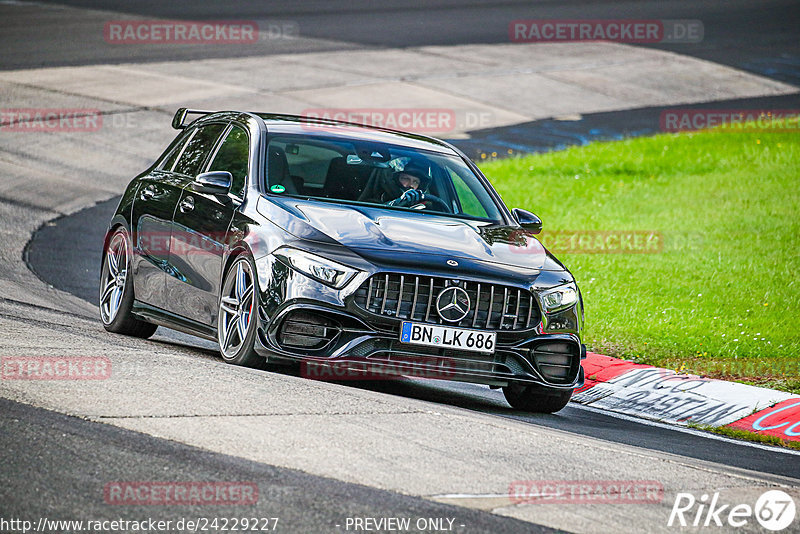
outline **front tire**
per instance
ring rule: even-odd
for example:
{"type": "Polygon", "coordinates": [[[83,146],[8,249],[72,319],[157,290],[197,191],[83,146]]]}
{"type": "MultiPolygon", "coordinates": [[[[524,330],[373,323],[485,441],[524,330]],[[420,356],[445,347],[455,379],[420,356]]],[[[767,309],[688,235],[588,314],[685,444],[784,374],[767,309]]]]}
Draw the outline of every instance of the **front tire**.
{"type": "Polygon", "coordinates": [[[257,297],[256,292],[256,271],[254,263],[249,255],[243,254],[236,258],[227,273],[223,282],[218,307],[217,339],[223,360],[227,363],[260,369],[265,367],[266,360],[257,354],[254,349],[256,330],[257,297]]]}
{"type": "Polygon", "coordinates": [[[119,227],[113,233],[104,252],[101,273],[99,308],[102,322],[105,329],[110,332],[142,338],[149,338],[157,330],[157,325],[142,321],[134,317],[131,312],[134,299],[133,281],[130,272],[132,249],[128,232],[123,227],[119,227]]]}
{"type": "Polygon", "coordinates": [[[572,390],[560,390],[534,385],[512,384],[503,388],[503,391],[507,401],[512,407],[519,410],[537,413],[554,413],[559,411],[567,405],[572,395],[572,390]]]}

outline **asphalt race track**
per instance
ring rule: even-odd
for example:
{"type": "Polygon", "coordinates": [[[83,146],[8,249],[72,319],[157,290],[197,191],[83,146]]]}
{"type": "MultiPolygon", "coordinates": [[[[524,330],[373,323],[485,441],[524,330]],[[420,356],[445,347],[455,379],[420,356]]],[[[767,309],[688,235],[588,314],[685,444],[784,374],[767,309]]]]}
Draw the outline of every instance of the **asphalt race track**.
{"type": "MultiPolygon", "coordinates": [[[[454,525],[468,525],[477,531],[528,532],[555,532],[551,529],[484,512],[429,501],[324,478],[213,453],[109,426],[95,423],[0,399],[0,430],[4,437],[0,459],[6,467],[0,497],[4,501],[3,517],[76,518],[75,511],[79,510],[95,519],[117,519],[118,511],[101,501],[107,480],[144,480],[156,473],[167,474],[175,479],[228,480],[247,481],[258,485],[260,498],[256,506],[224,506],[210,514],[208,509],[198,505],[189,505],[158,514],[158,520],[178,522],[181,518],[217,516],[270,518],[280,516],[278,527],[284,522],[294,531],[334,530],[349,516],[362,517],[369,516],[452,517],[454,525]],[[67,499],[64,494],[70,488],[76,488],[67,499]],[[98,458],[113,459],[99,462],[98,458]]],[[[143,518],[154,515],[144,505],[130,511],[143,518]]]]}
{"type": "MultiPolygon", "coordinates": [[[[520,19],[701,19],[705,34],[701,43],[609,47],[612,66],[581,64],[578,69],[635,68],[638,60],[673,62],[706,84],[671,101],[662,92],[627,107],[609,99],[590,102],[591,86],[555,114],[574,106],[572,119],[521,111],[473,97],[495,120],[488,128],[458,130],[451,138],[469,154],[555,149],[592,140],[655,133],[659,111],[669,104],[709,108],[800,108],[800,11],[794,2],[451,1],[415,2],[256,2],[77,0],[35,2],[0,0],[0,108],[98,107],[109,120],[126,117],[127,123],[95,137],[49,133],[0,134],[0,356],[103,355],[113,363],[112,379],[90,383],[0,381],[0,519],[161,519],[244,516],[280,518],[277,532],[345,532],[348,518],[450,518],[455,532],[673,532],[667,521],[677,492],[719,493],[724,502],[752,504],[765,490],[780,487],[800,502],[800,452],[730,440],[698,431],[645,422],[571,404],[556,415],[516,414],[499,391],[473,385],[408,379],[365,383],[329,383],[307,380],[287,371],[256,371],[223,365],[212,344],[161,328],[150,342],[106,334],[97,318],[96,305],[102,235],[122,188],[174,136],[168,121],[182,94],[140,94],[122,77],[135,72],[173,83],[192,102],[260,102],[293,110],[295,92],[312,101],[335,84],[336,97],[361,90],[347,83],[351,72],[363,72],[362,88],[373,70],[397,92],[420,89],[416,63],[402,63],[403,54],[461,60],[485,67],[487,57],[507,55],[509,21],[520,19]],[[263,39],[253,46],[179,45],[110,46],[103,42],[102,25],[109,20],[154,18],[204,20],[247,19],[299,31],[292,39],[263,39]],[[114,481],[245,481],[257,485],[259,497],[255,505],[111,506],[104,501],[104,487],[114,481]],[[517,480],[657,480],[665,490],[661,502],[644,504],[532,504],[509,499],[509,487],[517,480]],[[272,79],[264,72],[258,92],[237,93],[237,82],[222,75],[201,85],[197,79],[215,71],[214,59],[249,68],[270,58],[287,69],[272,79]],[[287,84],[295,65],[290,55],[309,63],[302,75],[310,85],[278,89],[268,84],[287,84]],[[343,62],[343,72],[323,74],[319,57],[343,62]],[[715,87],[718,80],[741,80],[741,92],[715,87]]],[[[428,71],[423,95],[432,98],[430,88],[441,83],[428,71]]],[[[592,58],[590,49],[575,46],[576,56],[592,58]]],[[[741,532],[761,531],[753,520],[741,532]]]]}

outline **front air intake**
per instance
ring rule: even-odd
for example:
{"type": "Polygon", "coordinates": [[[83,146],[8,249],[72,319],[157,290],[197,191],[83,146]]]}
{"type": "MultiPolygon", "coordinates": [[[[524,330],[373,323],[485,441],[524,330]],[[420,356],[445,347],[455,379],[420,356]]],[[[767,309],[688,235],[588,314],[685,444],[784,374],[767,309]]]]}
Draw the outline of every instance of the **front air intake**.
{"type": "Polygon", "coordinates": [[[293,349],[319,350],[324,348],[336,338],[341,330],[340,324],[325,315],[308,311],[293,311],[282,322],[278,336],[278,340],[283,349],[293,349]]]}
{"type": "Polygon", "coordinates": [[[544,379],[549,382],[562,384],[572,382],[578,371],[580,364],[580,348],[577,344],[558,340],[537,343],[533,348],[531,354],[535,364],[544,379]]]}

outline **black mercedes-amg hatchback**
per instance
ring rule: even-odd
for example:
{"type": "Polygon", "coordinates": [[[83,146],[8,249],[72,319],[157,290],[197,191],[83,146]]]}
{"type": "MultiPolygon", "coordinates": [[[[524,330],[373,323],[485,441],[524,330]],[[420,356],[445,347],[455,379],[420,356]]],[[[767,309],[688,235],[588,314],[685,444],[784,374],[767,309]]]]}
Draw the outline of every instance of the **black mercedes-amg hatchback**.
{"type": "Polygon", "coordinates": [[[148,338],[160,325],[217,341],[224,361],[258,368],[270,362],[301,362],[310,376],[364,377],[403,375],[450,379],[502,387],[509,404],[521,410],[552,412],[565,407],[574,388],[583,385],[582,299],[572,274],[535,239],[542,222],[529,211],[508,209],[478,168],[461,152],[446,142],[414,134],[333,121],[274,114],[186,110],[177,111],[172,125],[181,132],[151,167],[131,181],[124,193],[107,232],[101,273],[100,314],[107,331],[148,338]],[[200,117],[186,125],[188,115],[200,117]]]}

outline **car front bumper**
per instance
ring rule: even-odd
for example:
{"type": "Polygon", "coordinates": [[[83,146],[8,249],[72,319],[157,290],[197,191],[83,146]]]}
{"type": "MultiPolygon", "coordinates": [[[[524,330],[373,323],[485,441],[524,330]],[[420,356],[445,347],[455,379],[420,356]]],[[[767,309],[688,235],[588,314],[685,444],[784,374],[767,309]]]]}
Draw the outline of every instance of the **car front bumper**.
{"type": "Polygon", "coordinates": [[[581,387],[585,381],[581,362],[587,351],[580,339],[581,313],[579,304],[554,316],[542,315],[533,327],[515,331],[497,330],[497,345],[492,353],[468,351],[418,345],[399,342],[403,317],[380,315],[356,303],[358,288],[366,288],[371,273],[363,273],[340,291],[298,273],[270,255],[259,261],[260,304],[257,316],[258,328],[255,350],[267,359],[300,361],[302,375],[312,378],[381,379],[400,375],[470,382],[495,386],[505,386],[511,383],[535,384],[563,390],[581,387]]]}

